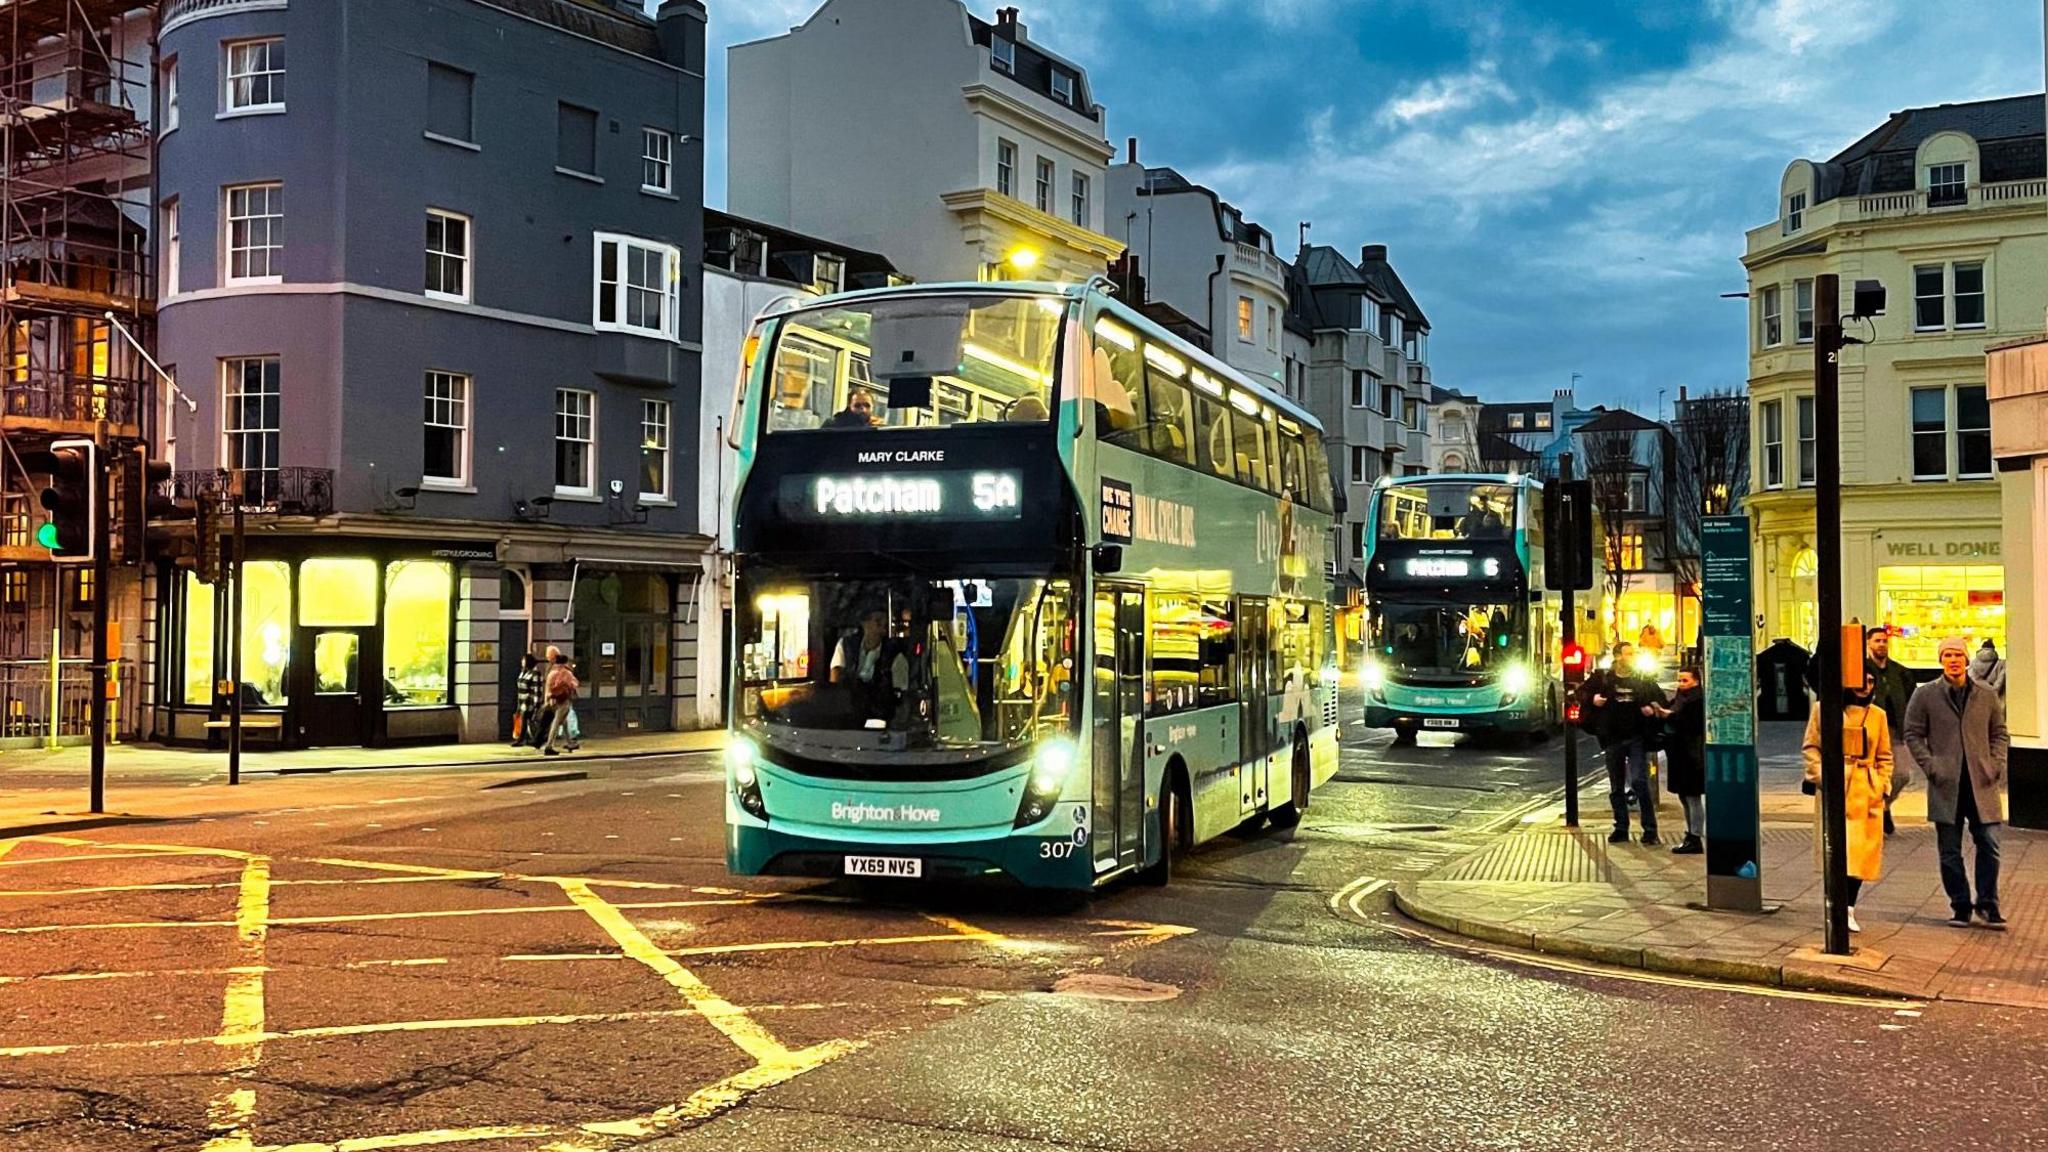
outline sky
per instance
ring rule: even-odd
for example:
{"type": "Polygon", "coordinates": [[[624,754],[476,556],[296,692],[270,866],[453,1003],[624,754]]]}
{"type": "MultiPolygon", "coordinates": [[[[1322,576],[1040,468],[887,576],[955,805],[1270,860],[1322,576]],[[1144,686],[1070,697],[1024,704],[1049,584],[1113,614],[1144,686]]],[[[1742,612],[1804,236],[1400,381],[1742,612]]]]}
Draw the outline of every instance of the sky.
{"type": "MultiPolygon", "coordinates": [[[[1282,256],[1293,256],[1299,221],[1311,223],[1310,240],[1349,252],[1381,242],[1430,320],[1435,382],[1493,400],[1544,399],[1578,375],[1579,402],[1667,412],[1677,389],[1740,388],[1746,375],[1746,303],[1720,295],[1743,290],[1743,232],[1775,219],[1779,176],[1795,157],[1826,158],[1903,108],[2041,91],[2044,79],[2041,0],[1509,0],[1016,0],[1032,39],[1086,67],[1114,145],[1136,134],[1144,163],[1171,166],[1214,189],[1272,232],[1282,256]]],[[[787,31],[821,0],[708,0],[712,50],[707,79],[706,200],[725,204],[725,46],[787,31]]],[[[989,19],[995,0],[968,0],[969,9],[989,19]]]]}

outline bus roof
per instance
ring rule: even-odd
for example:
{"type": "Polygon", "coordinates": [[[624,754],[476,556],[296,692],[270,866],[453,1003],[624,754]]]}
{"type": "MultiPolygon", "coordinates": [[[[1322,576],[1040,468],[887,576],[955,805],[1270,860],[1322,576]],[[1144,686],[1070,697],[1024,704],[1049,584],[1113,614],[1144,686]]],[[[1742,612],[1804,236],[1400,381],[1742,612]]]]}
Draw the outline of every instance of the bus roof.
{"type": "Polygon", "coordinates": [[[1097,277],[1087,282],[1017,281],[984,281],[917,283],[857,290],[824,297],[786,297],[765,309],[758,319],[770,319],[819,306],[858,303],[884,298],[973,294],[1001,296],[1044,296],[1076,301],[1094,296],[1111,307],[1120,322],[1142,331],[1149,338],[1172,343],[1176,354],[1185,356],[1212,373],[1246,389],[1279,412],[1322,434],[1321,421],[1284,395],[1274,390],[1266,380],[1244,373],[1166,330],[1117,298],[1108,277],[1097,277]]]}
{"type": "Polygon", "coordinates": [[[1455,483],[1488,483],[1543,487],[1544,481],[1532,473],[1444,473],[1402,477],[1384,476],[1376,483],[1375,487],[1416,486],[1455,483]]]}

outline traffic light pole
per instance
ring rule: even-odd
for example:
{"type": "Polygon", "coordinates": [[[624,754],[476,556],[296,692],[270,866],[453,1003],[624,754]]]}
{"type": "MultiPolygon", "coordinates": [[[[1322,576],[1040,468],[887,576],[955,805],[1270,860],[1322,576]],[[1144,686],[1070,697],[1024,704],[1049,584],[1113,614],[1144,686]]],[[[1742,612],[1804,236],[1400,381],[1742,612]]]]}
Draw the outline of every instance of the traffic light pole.
{"type": "Polygon", "coordinates": [[[1847,916],[1844,738],[1842,727],[1844,671],[1840,632],[1843,618],[1839,393],[1839,357],[1844,343],[1837,275],[1825,274],[1817,277],[1815,288],[1816,325],[1814,346],[1817,472],[1815,491],[1819,642],[1819,718],[1825,911],[1824,949],[1828,954],[1847,955],[1851,952],[1847,916]]]}
{"type": "Polygon", "coordinates": [[[231,551],[230,618],[229,638],[230,659],[229,785],[239,785],[242,748],[243,610],[244,527],[244,473],[238,468],[232,475],[231,490],[233,502],[231,551]]]}
{"type": "MultiPolygon", "coordinates": [[[[1572,829],[1579,827],[1579,776],[1577,724],[1567,722],[1564,727],[1565,807],[1565,826],[1572,829]]],[[[1572,578],[1565,581],[1562,593],[1562,643],[1567,650],[1576,643],[1576,620],[1575,589],[1577,573],[1571,573],[1572,578]]],[[[1559,460],[1559,476],[1568,480],[1572,478],[1573,455],[1568,452],[1561,454],[1559,460]]],[[[1572,531],[1579,531],[1578,516],[1582,510],[1572,506],[1570,524],[1572,531]]],[[[1578,556],[1578,549],[1574,547],[1568,550],[1570,555],[1578,556]]],[[[1565,705],[1568,715],[1571,706],[1568,700],[1565,705]]]]}
{"type": "Polygon", "coordinates": [[[90,811],[96,815],[105,812],[105,760],[108,737],[108,706],[110,679],[109,628],[109,596],[111,532],[107,425],[102,421],[96,432],[92,466],[95,472],[92,487],[93,515],[91,680],[90,720],[91,734],[90,771],[90,811]]]}

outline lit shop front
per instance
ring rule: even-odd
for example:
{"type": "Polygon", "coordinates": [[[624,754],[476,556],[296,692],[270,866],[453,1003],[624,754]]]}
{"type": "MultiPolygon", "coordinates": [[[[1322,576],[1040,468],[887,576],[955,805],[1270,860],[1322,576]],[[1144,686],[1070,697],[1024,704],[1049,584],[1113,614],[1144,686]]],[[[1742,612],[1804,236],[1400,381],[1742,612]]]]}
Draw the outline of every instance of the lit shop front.
{"type": "Polygon", "coordinates": [[[2007,635],[2002,566],[1994,564],[1885,565],[1877,569],[1877,619],[1893,628],[1892,650],[1897,659],[1911,667],[1932,668],[1939,664],[1938,645],[1945,636],[1970,637],[1972,650],[1987,637],[2004,644],[2007,635]]]}
{"type": "MultiPolygon", "coordinates": [[[[239,695],[251,738],[290,747],[385,744],[459,739],[464,722],[452,693],[460,559],[447,555],[385,553],[366,548],[318,555],[251,555],[244,566],[239,695]]],[[[231,700],[225,687],[233,674],[232,599],[227,583],[205,584],[189,569],[167,569],[159,581],[160,731],[174,742],[216,741],[231,700]]]]}

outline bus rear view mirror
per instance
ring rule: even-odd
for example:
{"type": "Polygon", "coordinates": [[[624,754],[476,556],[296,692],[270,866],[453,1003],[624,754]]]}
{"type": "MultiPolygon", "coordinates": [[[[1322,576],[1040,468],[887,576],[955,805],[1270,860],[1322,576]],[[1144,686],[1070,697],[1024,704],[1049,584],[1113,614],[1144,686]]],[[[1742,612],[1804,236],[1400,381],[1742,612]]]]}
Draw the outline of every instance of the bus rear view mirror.
{"type": "Polygon", "coordinates": [[[1093,562],[1093,571],[1099,575],[1112,575],[1121,572],[1123,549],[1120,545],[1100,545],[1094,549],[1093,562]]]}

